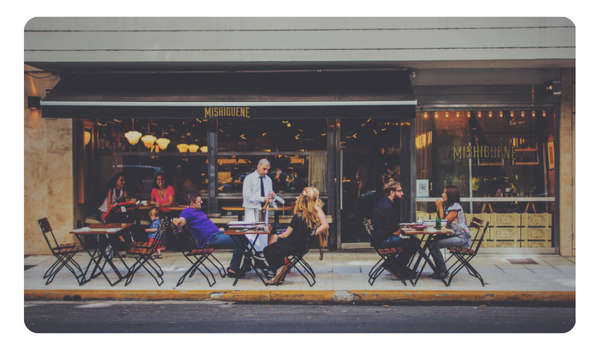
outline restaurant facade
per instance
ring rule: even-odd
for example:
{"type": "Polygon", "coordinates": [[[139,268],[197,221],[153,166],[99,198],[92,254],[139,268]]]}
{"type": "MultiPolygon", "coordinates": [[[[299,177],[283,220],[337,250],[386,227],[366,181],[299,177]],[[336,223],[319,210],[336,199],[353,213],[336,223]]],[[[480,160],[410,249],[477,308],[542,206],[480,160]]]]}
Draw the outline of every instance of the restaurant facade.
{"type": "Polygon", "coordinates": [[[242,205],[242,182],[262,157],[270,160],[274,189],[289,205],[306,185],[319,188],[330,221],[329,249],[340,250],[370,247],[361,221],[370,215],[385,182],[400,181],[406,195],[398,207],[403,221],[435,219],[435,201],[448,185],[458,186],[467,217],[477,216],[491,223],[483,249],[489,252],[531,252],[575,256],[574,196],[575,76],[574,24],[565,18],[477,19],[345,18],[245,19],[33,18],[25,27],[25,180],[25,254],[47,254],[37,223],[38,218],[47,217],[63,241],[72,240],[66,232],[91,222],[101,200],[100,191],[116,172],[125,173],[128,196],[149,200],[154,176],[163,172],[175,190],[180,205],[187,190],[200,191],[205,211],[226,221],[238,214],[222,208],[242,205]]]}

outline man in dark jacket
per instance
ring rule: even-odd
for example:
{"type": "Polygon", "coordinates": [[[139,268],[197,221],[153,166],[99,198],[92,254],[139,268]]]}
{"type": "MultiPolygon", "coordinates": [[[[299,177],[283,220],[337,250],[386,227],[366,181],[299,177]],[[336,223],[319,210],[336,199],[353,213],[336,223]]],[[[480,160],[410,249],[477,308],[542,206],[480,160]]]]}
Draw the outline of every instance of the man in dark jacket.
{"type": "Polygon", "coordinates": [[[384,197],[376,203],[373,210],[372,221],[374,230],[372,239],[377,241],[381,248],[400,247],[403,251],[392,263],[390,269],[393,274],[402,279],[410,278],[413,273],[407,266],[410,259],[416,251],[419,243],[419,241],[416,237],[402,234],[402,230],[399,228],[400,218],[399,212],[393,202],[402,200],[403,196],[402,185],[398,182],[389,182],[384,185],[383,190],[384,197]]]}

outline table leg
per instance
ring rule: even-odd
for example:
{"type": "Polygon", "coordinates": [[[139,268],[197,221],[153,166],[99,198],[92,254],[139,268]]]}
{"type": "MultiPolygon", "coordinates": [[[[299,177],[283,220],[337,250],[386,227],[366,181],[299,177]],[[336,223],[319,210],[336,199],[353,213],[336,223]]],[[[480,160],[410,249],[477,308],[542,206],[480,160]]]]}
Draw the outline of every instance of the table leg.
{"type": "MultiPolygon", "coordinates": [[[[123,275],[109,257],[111,253],[115,253],[108,242],[108,238],[104,239],[105,238],[99,234],[98,246],[92,254],[84,244],[84,247],[90,256],[90,260],[84,274],[84,280],[81,285],[86,283],[98,276],[102,274],[110,285],[113,286],[128,276],[130,272],[129,268],[118,254],[117,255],[127,270],[127,274],[123,275]],[[113,283],[105,272],[105,267],[107,262],[117,276],[117,281],[113,283]],[[87,274],[93,262],[94,266],[89,278],[85,277],[87,274]],[[108,253],[106,249],[110,246],[108,253]],[[95,273],[98,269],[99,273],[95,273]]],[[[81,240],[78,235],[76,235],[80,241],[81,243],[81,240]]]]}
{"type": "Polygon", "coordinates": [[[257,252],[254,247],[259,235],[257,234],[254,240],[248,244],[243,244],[243,246],[240,246],[241,243],[236,239],[233,241],[244,251],[243,256],[244,254],[244,260],[242,266],[238,271],[233,286],[236,285],[243,272],[243,268],[249,263],[252,268],[256,273],[259,277],[265,286],[267,286],[266,282],[261,275],[258,270],[257,270],[252,258],[253,252],[257,252]]]}
{"type": "MultiPolygon", "coordinates": [[[[415,273],[419,267],[421,259],[425,260],[420,270],[417,274],[414,281],[411,279],[409,279],[412,285],[415,286],[420,278],[426,264],[428,264],[435,272],[435,266],[429,258],[431,254],[430,247],[433,241],[433,235],[427,235],[427,238],[422,248],[420,243],[417,250],[419,256],[414,266],[415,273]]],[[[447,285],[446,281],[442,280],[446,285],[447,285]]],[[[421,241],[422,243],[422,238],[421,241]]]]}

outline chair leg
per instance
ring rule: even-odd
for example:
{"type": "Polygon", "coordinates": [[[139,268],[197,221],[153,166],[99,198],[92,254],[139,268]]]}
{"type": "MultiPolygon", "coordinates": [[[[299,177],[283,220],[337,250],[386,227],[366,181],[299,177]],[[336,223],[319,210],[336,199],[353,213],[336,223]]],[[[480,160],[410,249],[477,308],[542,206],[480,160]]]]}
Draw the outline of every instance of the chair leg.
{"type": "Polygon", "coordinates": [[[219,260],[210,253],[210,254],[207,255],[207,259],[218,271],[221,277],[224,278],[228,275],[227,274],[226,270],[219,260]],[[216,265],[215,262],[219,264],[219,266],[216,265]],[[216,261],[214,262],[213,263],[213,258],[216,261]],[[220,269],[219,267],[220,265],[220,269]]]}

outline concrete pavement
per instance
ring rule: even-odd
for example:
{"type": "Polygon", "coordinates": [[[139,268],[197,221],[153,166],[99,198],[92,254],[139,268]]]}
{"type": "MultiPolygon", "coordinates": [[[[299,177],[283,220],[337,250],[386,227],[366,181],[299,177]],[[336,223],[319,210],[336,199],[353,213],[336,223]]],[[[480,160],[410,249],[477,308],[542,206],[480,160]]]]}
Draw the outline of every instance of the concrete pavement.
{"type": "MultiPolygon", "coordinates": [[[[567,258],[555,255],[535,255],[529,254],[507,255],[479,255],[471,262],[482,275],[486,283],[485,287],[464,269],[454,278],[451,285],[447,287],[440,281],[422,277],[414,287],[407,280],[407,286],[387,272],[383,273],[372,286],[367,283],[369,270],[379,259],[373,250],[326,252],[322,261],[317,251],[311,251],[305,259],[315,271],[317,283],[311,288],[297,271],[288,274],[285,283],[279,286],[264,286],[256,274],[250,272],[233,287],[233,278],[220,278],[212,268],[218,282],[211,288],[200,273],[188,278],[177,288],[176,282],[191,265],[180,253],[167,251],[158,262],[163,269],[165,282],[160,287],[144,269],[137,272],[130,285],[124,287],[124,280],[112,287],[101,275],[82,286],[78,285],[71,273],[64,268],[48,286],[42,277],[47,268],[56,260],[50,255],[26,256],[24,261],[25,269],[25,300],[67,300],[72,298],[88,300],[210,300],[262,303],[380,303],[386,304],[405,303],[465,303],[488,304],[554,304],[575,305],[575,258],[567,258]],[[514,263],[509,259],[531,259],[532,264],[514,263]]],[[[224,266],[228,265],[232,253],[220,250],[215,255],[224,266]]],[[[76,260],[84,267],[90,259],[85,252],[77,253],[76,260]]],[[[133,264],[134,259],[129,257],[124,259],[128,265],[133,264]]],[[[423,275],[430,271],[427,267],[423,275]]]]}

